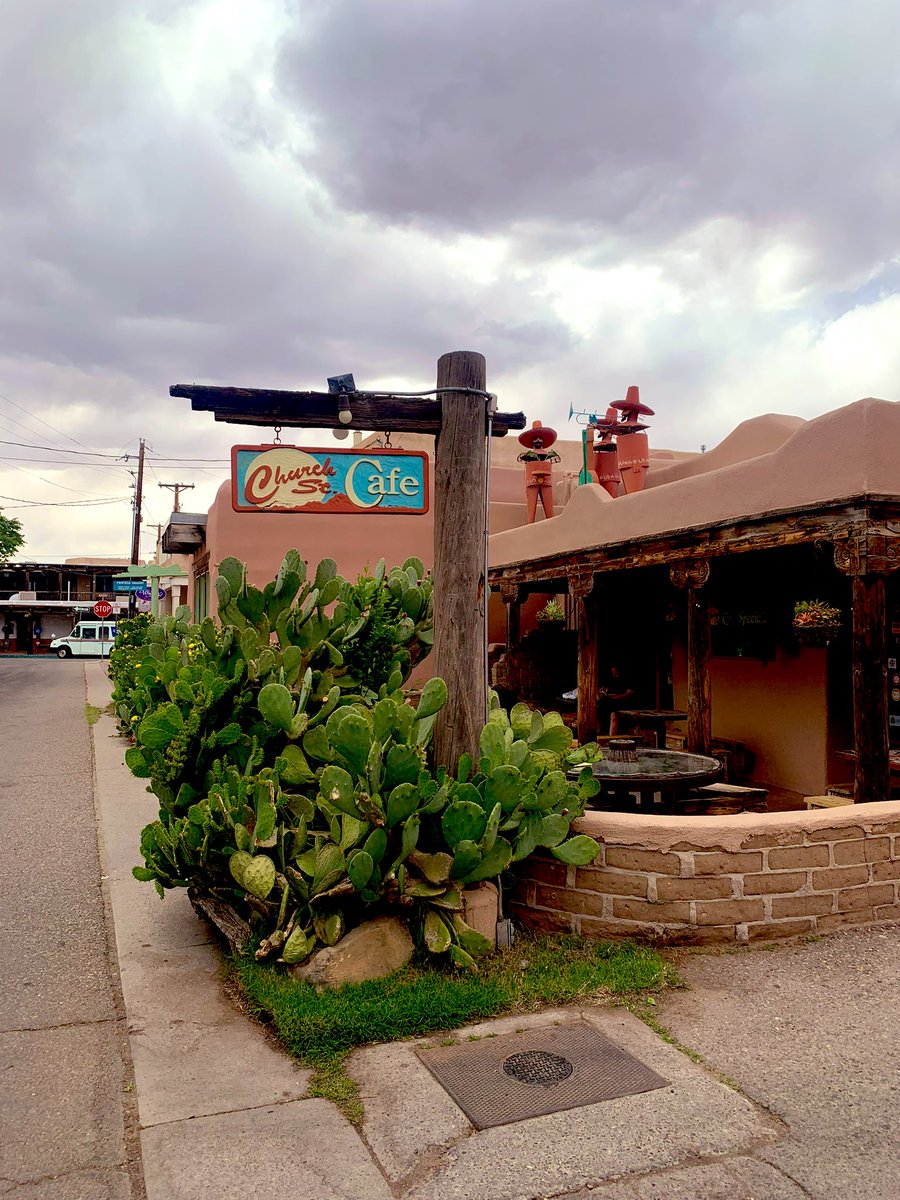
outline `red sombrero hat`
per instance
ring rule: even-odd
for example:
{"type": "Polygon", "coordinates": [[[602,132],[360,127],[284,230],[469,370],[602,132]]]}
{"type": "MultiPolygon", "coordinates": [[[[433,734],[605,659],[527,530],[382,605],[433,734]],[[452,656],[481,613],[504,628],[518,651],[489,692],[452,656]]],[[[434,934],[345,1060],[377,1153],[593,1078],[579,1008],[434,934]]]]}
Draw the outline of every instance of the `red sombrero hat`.
{"type": "Polygon", "coordinates": [[[640,402],[639,395],[639,387],[630,385],[627,390],[625,400],[613,402],[612,407],[621,412],[626,423],[632,425],[637,417],[641,415],[655,415],[654,411],[640,402]]]}
{"type": "Polygon", "coordinates": [[[533,449],[537,441],[541,442],[544,449],[553,445],[557,439],[557,432],[550,427],[543,426],[541,421],[537,420],[532,423],[532,427],[518,435],[519,442],[528,449],[533,449]]]}

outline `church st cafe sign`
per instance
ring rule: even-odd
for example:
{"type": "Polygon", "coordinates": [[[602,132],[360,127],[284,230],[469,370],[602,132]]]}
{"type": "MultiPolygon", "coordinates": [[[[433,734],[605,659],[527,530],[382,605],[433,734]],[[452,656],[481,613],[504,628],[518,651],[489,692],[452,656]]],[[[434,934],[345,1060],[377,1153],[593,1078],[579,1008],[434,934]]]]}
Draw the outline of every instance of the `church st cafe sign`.
{"type": "Polygon", "coordinates": [[[236,512],[263,512],[421,514],[428,510],[428,460],[425,453],[399,450],[379,450],[373,453],[350,450],[318,450],[278,444],[274,445],[236,446],[232,448],[232,505],[236,512]]]}

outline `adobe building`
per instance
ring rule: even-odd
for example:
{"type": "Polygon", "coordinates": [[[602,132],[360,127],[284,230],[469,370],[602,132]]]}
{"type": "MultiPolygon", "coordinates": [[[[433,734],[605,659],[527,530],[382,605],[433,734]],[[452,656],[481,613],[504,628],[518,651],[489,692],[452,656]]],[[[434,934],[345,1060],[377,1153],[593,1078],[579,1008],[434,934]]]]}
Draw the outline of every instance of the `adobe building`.
{"type": "MultiPolygon", "coordinates": [[[[890,710],[889,748],[900,750],[900,687],[887,688],[887,673],[895,671],[900,623],[895,565],[900,527],[900,408],[870,398],[810,421],[774,413],[745,422],[706,455],[652,449],[643,490],[614,497],[598,483],[578,484],[583,462],[581,441],[557,441],[552,487],[555,517],[528,523],[521,446],[515,435],[492,440],[489,479],[490,572],[489,643],[543,671],[539,689],[516,688],[516,672],[504,700],[521,695],[541,707],[560,707],[562,693],[579,686],[578,732],[583,741],[599,732],[594,701],[596,684],[613,662],[627,666],[646,706],[684,711],[685,719],[668,726],[669,744],[702,751],[729,744],[745,752],[751,779],[799,798],[854,781],[858,723],[875,685],[890,710]],[[828,599],[844,614],[844,629],[824,647],[801,645],[791,623],[797,600],[828,599]],[[534,616],[555,595],[566,610],[562,628],[542,634],[534,616]],[[863,647],[863,624],[875,640],[863,647]]],[[[173,514],[162,541],[165,552],[191,555],[186,598],[198,618],[215,609],[215,564],[231,554],[247,562],[250,582],[260,586],[273,577],[286,550],[296,547],[312,564],[328,555],[351,580],[384,557],[390,565],[413,555],[432,565],[433,506],[418,514],[236,511],[230,482],[223,484],[208,514],[173,514]]],[[[394,433],[391,448],[423,453],[433,465],[432,437],[394,433]]],[[[384,435],[355,436],[353,450],[372,457],[385,450],[384,435]]],[[[887,758],[878,750],[872,770],[887,773],[887,758]]],[[[869,780],[863,786],[884,793],[888,784],[869,780]]]]}
{"type": "Polygon", "coordinates": [[[514,641],[520,627],[518,610],[532,592],[565,591],[577,607],[578,730],[583,739],[596,733],[595,687],[611,663],[625,663],[644,688],[644,704],[685,710],[686,722],[676,729],[691,750],[708,754],[714,738],[732,740],[755,755],[751,779],[805,796],[823,794],[829,785],[855,783],[857,800],[888,800],[890,771],[900,769],[900,457],[900,405],[867,398],[809,421],[773,414],[745,422],[710,453],[679,462],[652,464],[643,491],[612,498],[596,483],[579,487],[555,520],[497,533],[491,540],[490,581],[506,602],[514,641]],[[796,602],[822,598],[840,611],[843,623],[828,641],[816,646],[803,644],[792,624],[796,602]]]}

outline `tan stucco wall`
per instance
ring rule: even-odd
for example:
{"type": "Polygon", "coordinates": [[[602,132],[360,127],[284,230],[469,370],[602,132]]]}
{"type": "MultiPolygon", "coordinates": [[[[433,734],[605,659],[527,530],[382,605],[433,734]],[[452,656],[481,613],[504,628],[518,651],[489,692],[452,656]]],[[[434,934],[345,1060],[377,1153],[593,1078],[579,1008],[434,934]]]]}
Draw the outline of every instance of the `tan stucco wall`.
{"type": "Polygon", "coordinates": [[[848,925],[900,920],[900,801],[845,806],[829,810],[725,816],[666,816],[590,811],[575,824],[576,830],[597,840],[597,857],[589,867],[569,867],[541,852],[516,865],[517,883],[511,894],[510,913],[530,928],[601,938],[638,937],[666,943],[740,943],[825,933],[848,925]]]}
{"type": "MultiPolygon", "coordinates": [[[[900,494],[900,404],[876,399],[864,399],[800,425],[772,451],[737,460],[739,446],[728,449],[728,463],[711,471],[694,461],[695,474],[667,482],[651,473],[657,484],[637,493],[612,499],[597,484],[579,487],[560,516],[529,528],[502,532],[491,539],[491,566],[496,567],[647,537],[657,537],[668,532],[868,494],[900,494]]],[[[760,430],[751,428],[747,453],[759,449],[760,430]]],[[[786,429],[783,424],[770,431],[774,439],[786,429]]],[[[797,418],[765,418],[770,422],[789,422],[797,418]]]]}
{"type": "Polygon", "coordinates": [[[247,563],[249,582],[261,587],[274,576],[286,551],[295,547],[312,566],[325,557],[334,557],[341,575],[353,579],[384,556],[388,566],[401,564],[407,557],[417,556],[430,568],[433,559],[432,514],[384,516],[380,515],[239,513],[232,510],[230,482],[222,485],[210,510],[207,526],[207,546],[212,567],[230,554],[247,563]]]}
{"type": "MultiPolygon", "coordinates": [[[[756,756],[751,778],[808,795],[824,793],[826,786],[827,741],[826,684],[826,651],[805,648],[797,655],[786,655],[779,650],[775,659],[767,664],[748,658],[712,658],[711,667],[712,736],[744,743],[756,756]]],[[[678,642],[673,649],[673,677],[676,708],[687,708],[687,663],[685,646],[678,642]]]]}

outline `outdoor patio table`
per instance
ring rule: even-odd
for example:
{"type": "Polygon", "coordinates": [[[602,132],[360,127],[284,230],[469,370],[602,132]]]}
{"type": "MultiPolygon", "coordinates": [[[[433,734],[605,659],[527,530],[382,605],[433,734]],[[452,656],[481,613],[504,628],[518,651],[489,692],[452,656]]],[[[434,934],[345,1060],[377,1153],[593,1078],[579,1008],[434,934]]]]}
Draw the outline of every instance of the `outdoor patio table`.
{"type": "MultiPolygon", "coordinates": [[[[660,793],[663,803],[677,804],[678,794],[715,781],[722,772],[722,764],[717,758],[680,751],[638,748],[635,761],[628,763],[611,763],[605,759],[591,765],[593,774],[601,785],[601,797],[623,798],[630,793],[646,794],[660,793]]],[[[577,779],[581,769],[576,767],[568,772],[568,778],[577,779]]]]}
{"type": "Polygon", "coordinates": [[[620,719],[625,718],[624,727],[644,726],[655,732],[657,748],[665,750],[666,742],[666,723],[673,721],[678,721],[687,719],[687,712],[670,709],[655,709],[643,708],[641,709],[623,709],[617,710],[617,715],[620,719]]]}

